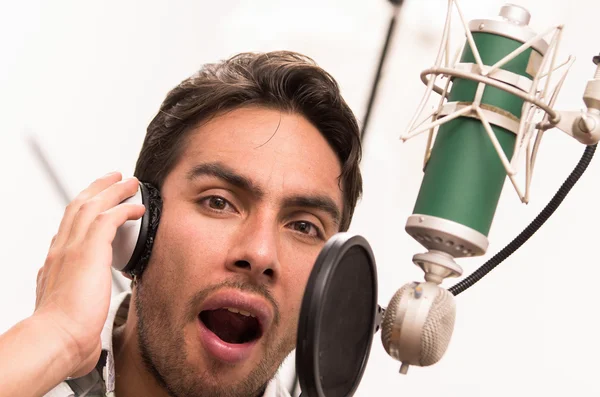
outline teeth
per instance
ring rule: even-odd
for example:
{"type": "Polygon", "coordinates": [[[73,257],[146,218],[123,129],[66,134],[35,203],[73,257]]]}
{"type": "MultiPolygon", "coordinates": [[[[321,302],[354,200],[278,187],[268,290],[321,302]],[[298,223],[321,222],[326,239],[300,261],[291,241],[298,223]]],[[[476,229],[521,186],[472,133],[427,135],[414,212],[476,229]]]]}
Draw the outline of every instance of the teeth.
{"type": "Polygon", "coordinates": [[[224,308],[231,312],[239,314],[240,314],[245,316],[256,317],[253,315],[249,312],[235,308],[229,307],[224,308]]]}

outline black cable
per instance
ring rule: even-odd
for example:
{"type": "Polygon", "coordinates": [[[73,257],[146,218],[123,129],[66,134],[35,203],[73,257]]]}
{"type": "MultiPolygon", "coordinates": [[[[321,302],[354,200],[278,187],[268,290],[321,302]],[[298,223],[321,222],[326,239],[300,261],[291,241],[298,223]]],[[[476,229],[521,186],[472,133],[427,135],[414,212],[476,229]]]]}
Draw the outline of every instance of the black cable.
{"type": "Polygon", "coordinates": [[[550,201],[532,222],[514,239],[506,246],[489,260],[465,279],[451,287],[449,291],[456,296],[470,287],[477,282],[518,249],[540,228],[559,206],[571,189],[579,179],[588,166],[592,159],[597,145],[586,146],[584,153],[576,166],[550,201]]]}
{"type": "Polygon", "coordinates": [[[403,0],[390,0],[394,7],[393,15],[390,21],[384,45],[380,57],[375,77],[368,102],[366,112],[363,121],[363,125],[361,131],[361,141],[364,142],[364,137],[365,137],[368,124],[377,93],[377,91],[381,77],[383,68],[396,26],[399,7],[403,4],[403,0]]]}

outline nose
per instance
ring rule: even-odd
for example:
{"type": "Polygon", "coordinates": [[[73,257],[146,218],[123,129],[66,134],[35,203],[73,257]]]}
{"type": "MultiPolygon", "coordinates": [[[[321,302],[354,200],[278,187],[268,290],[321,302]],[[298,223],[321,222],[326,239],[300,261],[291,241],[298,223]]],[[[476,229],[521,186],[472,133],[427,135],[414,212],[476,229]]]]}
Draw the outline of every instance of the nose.
{"type": "Polygon", "coordinates": [[[275,282],[279,275],[279,271],[280,267],[278,257],[278,234],[276,224],[267,217],[257,217],[253,219],[248,218],[240,228],[239,232],[234,240],[228,257],[226,266],[230,271],[244,274],[253,279],[259,283],[271,283],[275,282]]]}

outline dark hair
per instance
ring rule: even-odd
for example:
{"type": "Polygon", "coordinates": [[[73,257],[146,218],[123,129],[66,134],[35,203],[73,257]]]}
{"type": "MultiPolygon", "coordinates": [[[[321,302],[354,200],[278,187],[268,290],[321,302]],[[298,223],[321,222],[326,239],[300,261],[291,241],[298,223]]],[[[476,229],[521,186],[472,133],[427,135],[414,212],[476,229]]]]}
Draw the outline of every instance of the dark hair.
{"type": "Polygon", "coordinates": [[[311,59],[301,54],[285,51],[264,53],[242,53],[219,63],[204,65],[196,74],[185,80],[169,92],[158,113],[149,124],[134,174],[140,180],[151,183],[160,188],[166,177],[179,159],[186,133],[208,119],[226,111],[250,105],[257,105],[300,114],[306,118],[321,132],[338,156],[342,170],[339,180],[344,198],[344,206],[340,230],[344,231],[348,229],[358,199],[362,192],[362,179],[359,167],[361,152],[359,128],[353,113],[342,97],[337,82],[311,59]]]}

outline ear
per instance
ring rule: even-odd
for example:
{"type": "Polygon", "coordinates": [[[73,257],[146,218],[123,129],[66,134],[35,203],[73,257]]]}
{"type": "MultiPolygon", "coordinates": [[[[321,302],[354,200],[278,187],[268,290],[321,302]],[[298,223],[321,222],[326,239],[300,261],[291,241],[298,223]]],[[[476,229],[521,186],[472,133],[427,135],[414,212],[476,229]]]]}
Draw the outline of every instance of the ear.
{"type": "Polygon", "coordinates": [[[147,209],[141,219],[126,222],[118,229],[112,245],[113,249],[113,257],[112,266],[126,277],[132,280],[134,275],[140,275],[148,264],[159,223],[162,209],[162,201],[159,190],[151,184],[144,182],[140,182],[138,192],[134,195],[123,202],[143,204],[147,209]]]}

